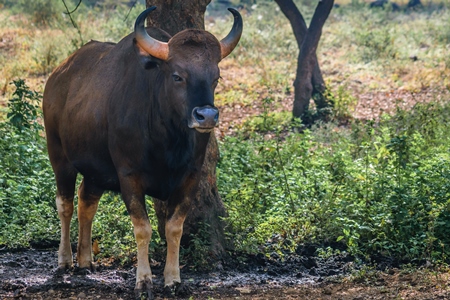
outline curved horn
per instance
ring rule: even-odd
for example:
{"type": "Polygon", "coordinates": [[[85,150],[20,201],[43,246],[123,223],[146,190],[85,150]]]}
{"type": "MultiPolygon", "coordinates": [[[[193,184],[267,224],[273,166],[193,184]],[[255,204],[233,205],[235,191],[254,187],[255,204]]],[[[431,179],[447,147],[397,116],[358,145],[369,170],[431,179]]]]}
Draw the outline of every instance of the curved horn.
{"type": "Polygon", "coordinates": [[[152,11],[156,9],[156,6],[151,6],[153,7],[148,8],[140,14],[136,20],[134,29],[135,33],[135,37],[138,44],[141,47],[149,54],[152,56],[165,61],[168,59],[169,51],[168,43],[161,42],[149,36],[144,26],[145,20],[148,14],[152,11]]]}
{"type": "Polygon", "coordinates": [[[243,23],[242,18],[239,12],[236,10],[232,8],[228,8],[229,11],[233,14],[234,18],[234,23],[232,28],[228,35],[223,39],[220,41],[221,47],[221,53],[222,59],[229,55],[233,50],[236,46],[239,41],[242,34],[243,28],[243,23]]]}

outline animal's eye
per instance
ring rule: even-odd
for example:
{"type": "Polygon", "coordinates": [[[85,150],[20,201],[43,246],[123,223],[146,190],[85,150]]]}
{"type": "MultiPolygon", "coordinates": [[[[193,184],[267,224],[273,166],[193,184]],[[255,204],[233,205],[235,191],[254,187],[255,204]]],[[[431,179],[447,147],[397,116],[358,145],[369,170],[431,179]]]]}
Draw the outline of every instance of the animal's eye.
{"type": "Polygon", "coordinates": [[[181,82],[179,81],[183,81],[183,80],[179,75],[175,74],[172,75],[174,81],[181,82]]]}

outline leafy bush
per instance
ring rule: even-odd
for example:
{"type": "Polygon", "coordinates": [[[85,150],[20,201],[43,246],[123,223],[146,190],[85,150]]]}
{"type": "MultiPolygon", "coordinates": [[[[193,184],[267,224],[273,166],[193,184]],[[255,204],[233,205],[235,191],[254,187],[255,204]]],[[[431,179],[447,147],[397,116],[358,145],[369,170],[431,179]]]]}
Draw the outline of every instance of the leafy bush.
{"type": "Polygon", "coordinates": [[[351,130],[325,125],[300,134],[294,134],[269,140],[255,134],[245,141],[238,137],[228,137],[221,145],[222,156],[219,163],[218,184],[229,212],[229,219],[237,248],[246,251],[272,251],[275,243],[278,250],[291,249],[301,243],[320,243],[325,244],[337,241],[345,244],[351,253],[367,256],[377,253],[401,259],[419,260],[425,259],[446,261],[450,251],[443,246],[449,244],[450,164],[450,140],[447,134],[450,115],[450,104],[419,104],[410,112],[399,110],[394,117],[386,116],[379,122],[353,123],[351,130]]]}
{"type": "Polygon", "coordinates": [[[8,111],[7,116],[9,123],[15,127],[20,131],[23,131],[25,129],[30,129],[37,134],[44,128],[37,122],[37,118],[42,116],[41,115],[38,104],[41,99],[41,95],[34,91],[30,91],[28,87],[22,79],[20,79],[13,82],[15,86],[16,90],[13,94],[13,98],[9,100],[8,107],[8,111]]]}
{"type": "Polygon", "coordinates": [[[333,119],[339,122],[343,122],[344,123],[351,119],[352,119],[352,114],[356,107],[358,101],[355,97],[351,95],[348,86],[344,85],[340,85],[335,89],[328,89],[327,92],[326,97],[333,105],[333,119]]]}
{"type": "Polygon", "coordinates": [[[30,241],[47,240],[54,240],[59,226],[54,214],[54,193],[53,174],[46,153],[45,140],[41,137],[42,127],[39,123],[41,112],[39,107],[40,95],[29,90],[23,80],[18,80],[13,82],[16,88],[13,99],[8,103],[7,121],[0,123],[0,166],[0,244],[12,247],[29,245],[30,241]]]}

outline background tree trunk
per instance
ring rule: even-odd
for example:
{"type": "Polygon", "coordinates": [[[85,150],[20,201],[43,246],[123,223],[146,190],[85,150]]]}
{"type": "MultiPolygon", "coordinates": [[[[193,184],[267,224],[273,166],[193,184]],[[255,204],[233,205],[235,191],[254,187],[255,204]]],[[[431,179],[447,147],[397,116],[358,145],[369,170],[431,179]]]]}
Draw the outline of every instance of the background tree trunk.
{"type": "MultiPolygon", "coordinates": [[[[226,250],[229,246],[225,238],[225,234],[223,229],[225,225],[222,218],[226,216],[225,208],[218,193],[216,182],[216,167],[219,157],[219,153],[217,141],[214,133],[211,133],[204,164],[201,171],[202,173],[201,180],[197,196],[193,201],[192,209],[188,214],[184,225],[182,243],[184,246],[188,245],[193,235],[200,234],[199,238],[208,242],[210,258],[217,259],[226,254],[226,250]]],[[[147,20],[149,26],[157,27],[162,29],[173,35],[187,28],[204,29],[204,14],[207,6],[211,0],[146,0],[147,7],[152,6],[157,6],[156,10],[150,14],[147,20]]],[[[155,199],[155,208],[158,219],[158,232],[164,238],[164,232],[166,204],[165,202],[155,199]]]]}
{"type": "Polygon", "coordinates": [[[295,95],[293,112],[293,116],[302,118],[305,123],[309,123],[313,121],[303,114],[308,110],[310,98],[313,98],[316,104],[318,110],[331,106],[324,94],[326,87],[317,58],[316,51],[320,39],[323,26],[333,6],[334,0],[319,0],[318,5],[311,21],[309,29],[302,15],[292,0],[275,0],[283,13],[290,22],[292,28],[300,51],[298,56],[296,78],[294,82],[295,95]]]}
{"type": "Polygon", "coordinates": [[[151,13],[147,19],[148,26],[160,28],[164,30],[173,36],[176,33],[188,28],[201,29],[205,29],[204,24],[204,15],[206,10],[206,6],[212,1],[210,0],[154,0],[146,0],[147,7],[154,6],[158,8],[151,13]]]}

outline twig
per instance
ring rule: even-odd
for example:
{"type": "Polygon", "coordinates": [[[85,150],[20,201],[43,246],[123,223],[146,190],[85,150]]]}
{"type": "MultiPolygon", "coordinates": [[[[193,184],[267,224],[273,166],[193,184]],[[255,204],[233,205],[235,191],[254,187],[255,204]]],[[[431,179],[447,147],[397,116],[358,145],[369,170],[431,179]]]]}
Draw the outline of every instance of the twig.
{"type": "Polygon", "coordinates": [[[66,4],[65,0],[62,0],[62,1],[64,5],[66,10],[66,14],[70,16],[69,17],[73,26],[77,31],[82,45],[83,44],[84,44],[83,38],[80,30],[78,26],[74,20],[73,19],[71,14],[75,11],[76,11],[79,5],[81,4],[82,0],[80,0],[78,4],[75,9],[71,12],[69,10],[66,4]]]}
{"type": "Polygon", "coordinates": [[[126,21],[131,12],[131,11],[135,6],[137,2],[137,0],[135,0],[133,4],[130,8],[124,20],[124,23],[126,21]]]}
{"type": "MultiPolygon", "coordinates": [[[[76,6],[73,11],[69,12],[64,12],[64,13],[69,15],[73,13],[77,10],[80,5],[82,1],[83,0],[80,0],[76,6]]],[[[67,10],[67,5],[66,8],[67,10]]],[[[64,0],[63,1],[64,3],[64,0]]],[[[65,3],[64,4],[65,6],[65,3]]]]}

